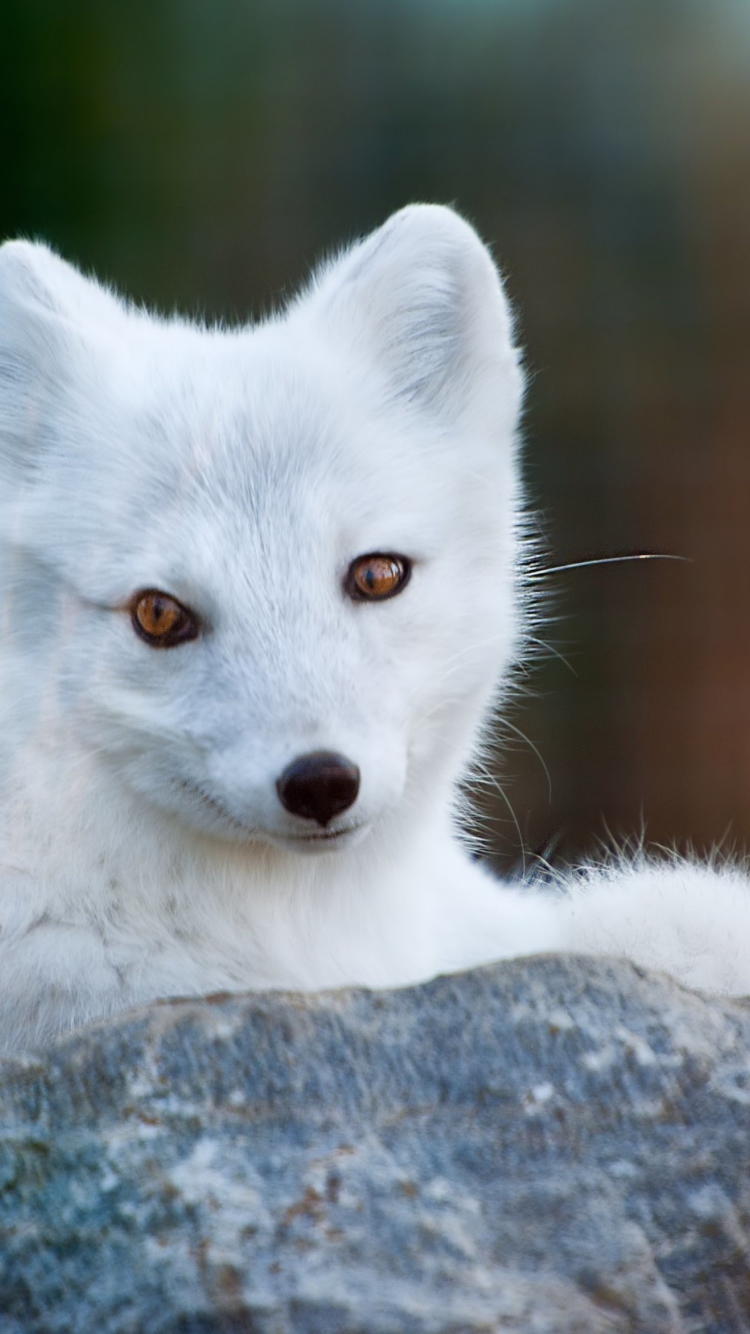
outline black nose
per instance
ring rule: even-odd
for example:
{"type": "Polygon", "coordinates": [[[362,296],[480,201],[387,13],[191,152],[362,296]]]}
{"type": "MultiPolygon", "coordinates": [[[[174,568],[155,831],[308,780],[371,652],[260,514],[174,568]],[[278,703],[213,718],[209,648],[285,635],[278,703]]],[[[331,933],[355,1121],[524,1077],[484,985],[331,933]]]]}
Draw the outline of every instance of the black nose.
{"type": "Polygon", "coordinates": [[[313,820],[324,827],[337,815],[349,808],[355,801],[359,792],[360,774],[359,768],[343,756],[332,752],[318,751],[299,757],[288,766],[277,781],[277,791],[283,806],[294,815],[313,820]]]}

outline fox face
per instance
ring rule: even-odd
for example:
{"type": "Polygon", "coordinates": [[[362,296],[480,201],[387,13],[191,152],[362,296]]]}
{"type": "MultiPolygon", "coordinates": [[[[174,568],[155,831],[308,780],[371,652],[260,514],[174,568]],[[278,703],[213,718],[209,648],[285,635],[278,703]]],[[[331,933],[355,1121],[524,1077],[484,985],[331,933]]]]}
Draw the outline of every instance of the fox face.
{"type": "Polygon", "coordinates": [[[492,259],[471,228],[447,208],[414,205],[326,266],[290,308],[260,326],[228,331],[157,319],[127,306],[39,245],[12,243],[0,249],[0,586],[2,597],[3,782],[11,784],[18,747],[40,744],[69,755],[194,831],[225,841],[270,841],[293,853],[327,851],[360,841],[379,823],[447,793],[471,753],[480,719],[517,642],[517,510],[514,438],[523,384],[505,299],[492,259]]]}

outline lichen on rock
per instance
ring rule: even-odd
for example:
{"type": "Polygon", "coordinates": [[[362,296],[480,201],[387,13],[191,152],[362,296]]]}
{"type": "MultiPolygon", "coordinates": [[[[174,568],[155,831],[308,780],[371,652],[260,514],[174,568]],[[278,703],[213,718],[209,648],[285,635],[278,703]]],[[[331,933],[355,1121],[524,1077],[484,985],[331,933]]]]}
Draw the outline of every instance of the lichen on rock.
{"type": "Polygon", "coordinates": [[[495,965],[396,992],[345,991],[314,995],[268,993],[160,1003],[90,1028],[38,1054],[0,1065],[0,1334],[387,1334],[594,1334],[687,1334],[746,1331],[750,1310],[750,1011],[743,1002],[710,1000],[624,962],[541,956],[495,965]]]}

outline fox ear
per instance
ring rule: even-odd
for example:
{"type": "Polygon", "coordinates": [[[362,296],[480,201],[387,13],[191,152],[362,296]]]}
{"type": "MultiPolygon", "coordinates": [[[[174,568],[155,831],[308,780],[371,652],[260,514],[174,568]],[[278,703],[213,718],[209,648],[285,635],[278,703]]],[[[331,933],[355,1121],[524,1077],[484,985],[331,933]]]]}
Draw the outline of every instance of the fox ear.
{"type": "Polygon", "coordinates": [[[0,474],[7,479],[27,475],[35,469],[50,419],[63,409],[62,396],[86,356],[86,329],[117,307],[117,300],[41,244],[15,240],[0,246],[0,474]]]}
{"type": "Polygon", "coordinates": [[[321,309],[349,344],[370,354],[384,370],[395,396],[452,421],[505,425],[515,422],[522,394],[522,377],[514,344],[511,315],[496,266],[474,229],[449,207],[413,204],[395,214],[379,229],[322,271],[312,296],[312,309],[321,309]]]}

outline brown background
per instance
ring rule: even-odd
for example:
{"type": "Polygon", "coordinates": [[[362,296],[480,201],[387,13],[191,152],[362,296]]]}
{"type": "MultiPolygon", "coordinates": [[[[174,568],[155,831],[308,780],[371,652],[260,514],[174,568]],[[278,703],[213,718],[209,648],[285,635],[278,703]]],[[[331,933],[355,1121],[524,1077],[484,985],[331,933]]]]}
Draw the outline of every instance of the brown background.
{"type": "MultiPolygon", "coordinates": [[[[300,280],[321,250],[375,225],[392,209],[413,198],[455,202],[495,245],[516,303],[533,378],[526,429],[529,485],[555,563],[635,549],[683,553],[691,562],[582,569],[550,580],[555,618],[543,636],[571,665],[548,653],[526,676],[531,693],[510,715],[545,759],[552,785],[531,748],[511,737],[497,768],[527,850],[578,856],[607,834],[646,835],[655,842],[748,844],[750,822],[750,7],[740,0],[0,0],[0,233],[41,235],[140,299],[230,317],[258,312],[300,280]]],[[[499,795],[483,814],[499,864],[518,864],[520,835],[499,795]]]]}

